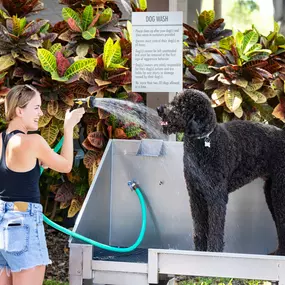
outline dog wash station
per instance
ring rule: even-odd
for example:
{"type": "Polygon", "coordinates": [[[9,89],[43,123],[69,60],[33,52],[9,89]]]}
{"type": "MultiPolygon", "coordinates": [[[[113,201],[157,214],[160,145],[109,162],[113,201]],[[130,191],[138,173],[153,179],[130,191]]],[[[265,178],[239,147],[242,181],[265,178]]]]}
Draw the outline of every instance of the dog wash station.
{"type": "Polygon", "coordinates": [[[257,180],[230,195],[227,211],[225,233],[225,253],[197,252],[193,250],[193,233],[189,200],[183,173],[183,143],[170,141],[154,140],[131,141],[127,140],[110,140],[107,146],[98,169],[78,217],[73,231],[94,240],[117,247],[128,247],[134,243],[140,232],[142,220],[139,200],[135,194],[128,185],[128,181],[135,180],[139,185],[144,195],[147,207],[147,225],[144,239],[138,248],[128,253],[119,253],[103,250],[73,238],[70,239],[70,285],[93,284],[142,285],[151,284],[156,284],[166,276],[178,275],[227,277],[279,281],[279,285],[285,285],[285,257],[267,255],[274,250],[277,244],[276,230],[264,198],[262,180],[257,180]]]}
{"type": "MultiPolygon", "coordinates": [[[[185,183],[183,169],[183,142],[148,139],[143,141],[127,140],[109,140],[98,169],[81,210],[77,218],[73,231],[93,240],[115,247],[128,247],[134,244],[140,233],[142,218],[140,203],[137,196],[128,185],[128,181],[135,181],[141,189],[147,206],[146,219],[146,231],[141,244],[134,250],[126,253],[108,251],[85,243],[75,238],[70,238],[70,263],[69,272],[71,285],[92,284],[136,285],[158,284],[164,277],[178,275],[225,277],[278,281],[280,285],[285,285],[285,257],[268,255],[276,249],[277,243],[276,229],[265,200],[262,180],[256,180],[230,195],[227,211],[225,231],[225,249],[223,253],[203,252],[194,251],[193,240],[193,229],[188,195],[185,183]]],[[[146,13],[132,13],[133,43],[139,38],[138,45],[133,44],[132,60],[133,65],[132,76],[132,84],[133,92],[167,92],[166,100],[170,101],[173,94],[182,89],[182,30],[182,12],[148,12],[146,13]],[[149,73],[142,78],[141,72],[146,72],[144,62],[160,64],[159,59],[168,70],[163,78],[150,80],[149,73]],[[158,41],[167,28],[170,32],[161,39],[164,41],[173,36],[167,44],[158,41]],[[153,54],[162,53],[160,57],[151,60],[149,50],[153,49],[153,54]],[[163,47],[171,50],[163,55],[163,47]],[[143,40],[147,40],[147,44],[143,44],[143,40]],[[169,74],[172,69],[174,75],[169,74]],[[137,68],[141,73],[136,73],[137,68]]],[[[148,106],[155,107],[162,103],[161,97],[148,93],[148,106]]],[[[156,69],[154,65],[150,70],[156,69]]]]}

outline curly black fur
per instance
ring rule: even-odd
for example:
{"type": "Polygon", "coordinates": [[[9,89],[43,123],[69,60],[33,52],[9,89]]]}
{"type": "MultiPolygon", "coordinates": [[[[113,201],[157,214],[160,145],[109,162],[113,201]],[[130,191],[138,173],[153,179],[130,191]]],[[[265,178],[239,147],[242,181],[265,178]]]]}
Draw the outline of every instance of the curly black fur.
{"type": "Polygon", "coordinates": [[[184,174],[190,198],[190,203],[194,226],[194,242],[196,250],[205,251],[223,251],[224,245],[224,229],[228,194],[259,177],[265,178],[264,190],[267,203],[277,229],[279,246],[274,254],[285,255],[285,132],[273,126],[254,122],[238,120],[220,124],[216,120],[216,115],[206,94],[198,90],[188,89],[175,97],[170,104],[158,108],[158,113],[164,123],[163,129],[165,133],[184,132],[184,174]],[[206,146],[207,134],[210,140],[210,147],[206,146]]]}

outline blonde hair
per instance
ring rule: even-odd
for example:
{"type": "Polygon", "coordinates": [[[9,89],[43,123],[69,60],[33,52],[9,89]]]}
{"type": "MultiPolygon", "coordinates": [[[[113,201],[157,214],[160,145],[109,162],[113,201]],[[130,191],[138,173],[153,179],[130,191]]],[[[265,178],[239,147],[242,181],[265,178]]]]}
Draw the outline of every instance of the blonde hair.
{"type": "Polygon", "coordinates": [[[7,95],[5,99],[5,111],[6,121],[9,122],[16,116],[16,109],[17,107],[24,108],[36,94],[39,94],[38,90],[32,86],[27,84],[23,85],[18,85],[12,88],[7,95]]]}

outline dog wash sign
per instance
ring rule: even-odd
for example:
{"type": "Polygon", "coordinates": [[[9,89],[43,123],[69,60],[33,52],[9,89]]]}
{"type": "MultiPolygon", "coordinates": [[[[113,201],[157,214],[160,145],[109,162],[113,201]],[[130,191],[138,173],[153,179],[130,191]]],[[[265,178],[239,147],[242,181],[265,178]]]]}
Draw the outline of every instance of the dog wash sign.
{"type": "Polygon", "coordinates": [[[182,84],[183,76],[182,72],[183,48],[183,28],[182,24],[183,12],[136,12],[132,14],[132,91],[137,92],[180,92],[182,89],[182,84]]]}

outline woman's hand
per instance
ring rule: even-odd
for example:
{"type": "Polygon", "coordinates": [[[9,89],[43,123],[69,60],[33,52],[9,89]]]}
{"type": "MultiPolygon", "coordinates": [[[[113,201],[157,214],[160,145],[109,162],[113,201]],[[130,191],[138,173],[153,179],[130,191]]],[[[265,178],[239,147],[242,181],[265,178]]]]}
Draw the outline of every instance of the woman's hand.
{"type": "Polygon", "coordinates": [[[76,109],[70,112],[70,109],[67,110],[65,116],[64,125],[64,129],[73,129],[80,121],[82,117],[85,112],[85,110],[82,106],[81,108],[76,109]]]}

